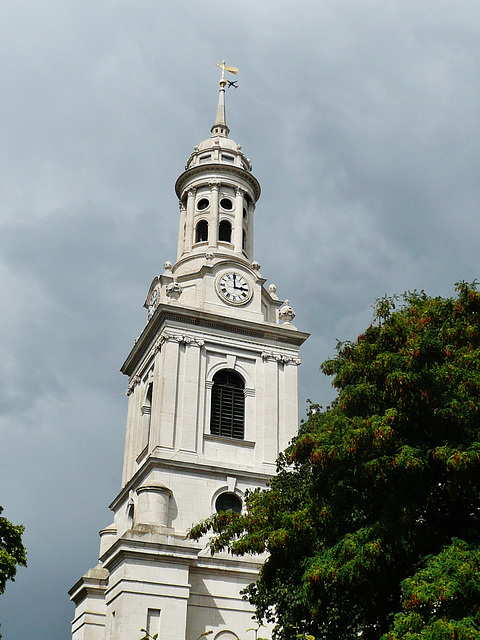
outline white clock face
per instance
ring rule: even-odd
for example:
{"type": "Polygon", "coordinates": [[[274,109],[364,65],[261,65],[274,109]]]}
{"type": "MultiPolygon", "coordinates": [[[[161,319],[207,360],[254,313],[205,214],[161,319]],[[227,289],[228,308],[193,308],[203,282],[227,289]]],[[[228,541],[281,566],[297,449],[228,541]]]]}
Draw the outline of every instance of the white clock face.
{"type": "Polygon", "coordinates": [[[241,275],[232,271],[221,275],[217,280],[217,291],[219,296],[231,304],[240,305],[246,303],[252,297],[252,291],[251,287],[245,278],[241,275]]]}

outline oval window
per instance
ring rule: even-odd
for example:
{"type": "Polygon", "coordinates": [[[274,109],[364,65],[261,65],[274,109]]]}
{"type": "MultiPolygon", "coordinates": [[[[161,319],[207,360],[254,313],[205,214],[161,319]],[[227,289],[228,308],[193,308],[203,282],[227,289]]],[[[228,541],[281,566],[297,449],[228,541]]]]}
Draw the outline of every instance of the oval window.
{"type": "Polygon", "coordinates": [[[199,200],[197,204],[197,209],[200,210],[205,210],[209,205],[210,204],[208,199],[207,198],[203,198],[199,200]]]}
{"type": "Polygon", "coordinates": [[[222,198],[220,201],[220,206],[225,210],[232,210],[233,208],[233,204],[231,200],[227,198],[222,198]]]}
{"type": "Polygon", "coordinates": [[[219,495],[215,502],[215,508],[218,513],[228,511],[232,511],[236,513],[241,513],[242,509],[242,502],[239,497],[232,493],[225,492],[219,495]]]}

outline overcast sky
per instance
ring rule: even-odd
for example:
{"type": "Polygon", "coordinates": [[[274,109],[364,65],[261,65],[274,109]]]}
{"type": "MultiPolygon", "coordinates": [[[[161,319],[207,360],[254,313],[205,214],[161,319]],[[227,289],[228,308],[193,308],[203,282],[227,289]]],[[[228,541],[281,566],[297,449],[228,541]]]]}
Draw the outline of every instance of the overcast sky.
{"type": "Polygon", "coordinates": [[[313,2],[277,0],[218,1],[214,0],[3,0],[0,5],[0,314],[0,503],[11,521],[24,524],[29,563],[0,599],[3,640],[68,640],[73,609],[66,592],[98,560],[98,530],[112,522],[108,506],[120,487],[126,408],[126,381],[118,370],[147,319],[142,306],[152,278],[163,271],[164,260],[175,260],[179,212],[173,185],[195,145],[208,136],[216,111],[219,72],[212,64],[223,60],[239,69],[239,89],[227,92],[227,118],[232,138],[243,147],[264,190],[256,211],[255,256],[262,266],[261,272],[296,309],[295,325],[312,334],[303,351],[299,395],[302,416],[307,397],[326,405],[332,397],[330,382],[318,371],[321,362],[334,353],[336,340],[354,339],[369,323],[375,298],[417,288],[433,295],[453,295],[455,281],[479,278],[480,128],[480,3],[476,0],[341,0],[313,2]]]}

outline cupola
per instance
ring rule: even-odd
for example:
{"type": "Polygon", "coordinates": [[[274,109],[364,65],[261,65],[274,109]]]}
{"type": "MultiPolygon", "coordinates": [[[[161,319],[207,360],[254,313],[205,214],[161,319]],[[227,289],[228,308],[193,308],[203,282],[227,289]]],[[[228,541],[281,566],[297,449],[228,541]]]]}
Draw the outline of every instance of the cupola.
{"type": "Polygon", "coordinates": [[[195,146],[183,172],[178,179],[175,186],[180,208],[180,223],[177,262],[183,262],[206,252],[215,254],[232,255],[251,261],[253,254],[253,216],[256,202],[260,196],[260,185],[253,175],[250,161],[243,153],[240,145],[228,137],[229,131],[226,121],[225,98],[226,81],[224,75],[226,70],[233,70],[223,64],[220,85],[217,111],[215,121],[211,129],[211,136],[195,146]]]}

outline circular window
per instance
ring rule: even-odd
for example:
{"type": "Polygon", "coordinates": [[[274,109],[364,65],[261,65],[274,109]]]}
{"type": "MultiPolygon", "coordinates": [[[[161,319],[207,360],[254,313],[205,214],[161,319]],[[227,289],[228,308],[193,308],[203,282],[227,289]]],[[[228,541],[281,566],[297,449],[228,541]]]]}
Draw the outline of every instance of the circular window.
{"type": "Polygon", "coordinates": [[[223,209],[228,210],[232,210],[233,208],[233,204],[231,200],[227,198],[222,198],[220,201],[220,205],[223,209]]]}
{"type": "Polygon", "coordinates": [[[205,210],[209,205],[210,204],[208,199],[207,198],[203,198],[199,200],[197,204],[197,209],[200,210],[205,210]]]}
{"type": "Polygon", "coordinates": [[[232,493],[227,493],[227,492],[219,495],[216,500],[215,504],[215,508],[218,513],[226,511],[232,511],[236,513],[241,513],[242,509],[242,502],[239,497],[232,493]]]}

